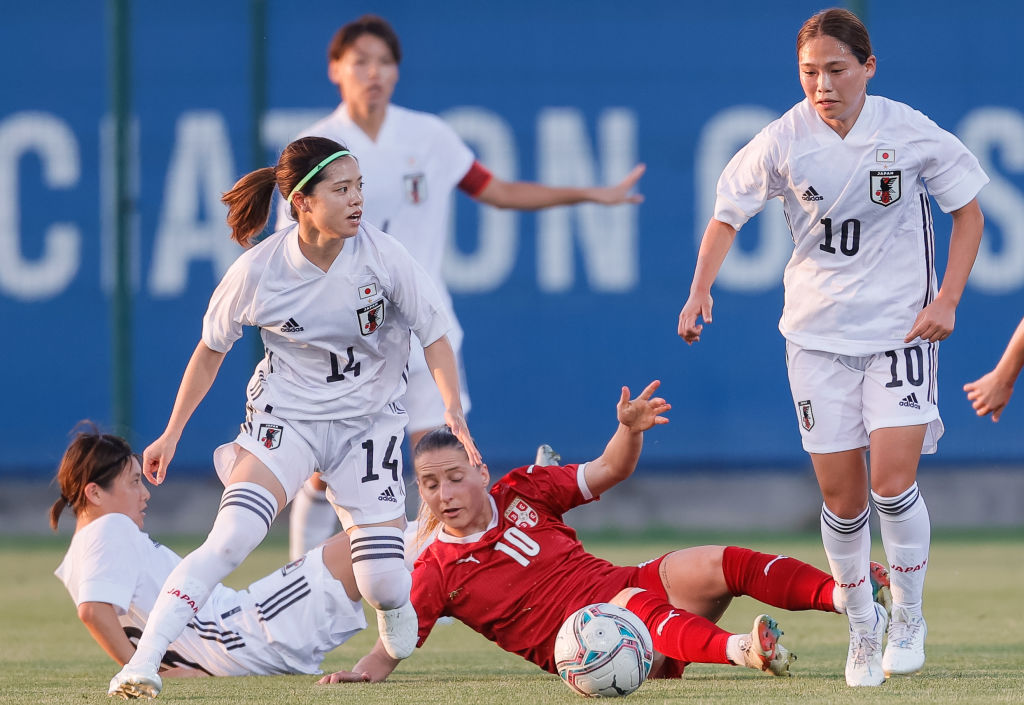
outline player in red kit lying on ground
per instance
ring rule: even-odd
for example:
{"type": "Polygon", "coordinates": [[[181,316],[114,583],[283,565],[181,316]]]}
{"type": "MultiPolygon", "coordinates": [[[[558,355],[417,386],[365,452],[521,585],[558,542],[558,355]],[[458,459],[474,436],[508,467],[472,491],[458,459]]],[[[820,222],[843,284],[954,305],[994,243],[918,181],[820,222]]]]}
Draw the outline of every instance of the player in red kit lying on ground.
{"type": "MultiPolygon", "coordinates": [[[[600,457],[588,463],[563,467],[535,465],[514,469],[488,490],[489,476],[486,466],[473,467],[459,441],[445,428],[428,433],[414,451],[416,476],[422,503],[421,532],[437,534],[414,565],[412,599],[419,621],[420,646],[440,616],[454,616],[503,648],[555,673],[553,650],[557,630],[567,616],[589,603],[612,602],[632,610],[649,626],[657,656],[650,677],[679,677],[688,662],[746,665],[777,675],[788,675],[792,654],[776,642],[782,633],[774,619],[764,614],[756,617],[751,634],[730,634],[715,625],[734,596],[746,595],[782,609],[842,612],[832,576],[793,558],[736,547],[705,546],[682,549],[635,567],[616,566],[585,551],[573,530],[560,518],[568,509],[587,503],[629,477],[636,467],[646,430],[667,422],[668,402],[653,395],[660,383],[655,380],[634,400],[624,386],[617,410],[619,426],[600,457]]],[[[338,671],[319,682],[383,681],[398,664],[379,643],[349,671],[338,671]]],[[[877,577],[884,578],[884,568],[877,566],[877,577]]]]}

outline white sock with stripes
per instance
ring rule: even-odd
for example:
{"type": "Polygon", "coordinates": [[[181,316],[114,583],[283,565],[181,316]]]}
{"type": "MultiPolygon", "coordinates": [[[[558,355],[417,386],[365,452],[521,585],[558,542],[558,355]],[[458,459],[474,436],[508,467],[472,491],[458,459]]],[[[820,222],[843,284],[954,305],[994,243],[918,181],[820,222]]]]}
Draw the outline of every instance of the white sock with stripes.
{"type": "Polygon", "coordinates": [[[856,517],[849,519],[840,518],[823,505],[821,515],[821,532],[825,551],[833,577],[841,594],[846,613],[852,624],[873,624],[876,618],[869,575],[870,547],[869,507],[856,517]]]}
{"type": "Polygon", "coordinates": [[[206,601],[214,586],[233,571],[249,553],[263,541],[277,512],[277,503],[272,493],[259,484],[241,482],[229,485],[224,491],[216,519],[206,541],[182,560],[165,581],[130,663],[135,666],[146,664],[156,669],[168,647],[181,633],[206,601]]]}
{"type": "Polygon", "coordinates": [[[923,589],[930,545],[930,520],[926,505],[916,482],[912,486],[895,497],[885,498],[872,491],[871,495],[878,513],[882,540],[890,570],[890,585],[894,606],[901,606],[913,613],[920,614],[922,605],[923,589]]]}
{"type": "Polygon", "coordinates": [[[365,528],[357,528],[349,533],[354,576],[360,592],[369,604],[378,610],[391,610],[408,603],[411,586],[411,576],[405,564],[403,530],[394,527],[380,526],[365,528]]]}
{"type": "Polygon", "coordinates": [[[315,489],[306,481],[291,503],[289,522],[289,555],[291,560],[296,560],[303,556],[306,552],[324,542],[340,529],[334,508],[326,496],[326,492],[315,489]]]}

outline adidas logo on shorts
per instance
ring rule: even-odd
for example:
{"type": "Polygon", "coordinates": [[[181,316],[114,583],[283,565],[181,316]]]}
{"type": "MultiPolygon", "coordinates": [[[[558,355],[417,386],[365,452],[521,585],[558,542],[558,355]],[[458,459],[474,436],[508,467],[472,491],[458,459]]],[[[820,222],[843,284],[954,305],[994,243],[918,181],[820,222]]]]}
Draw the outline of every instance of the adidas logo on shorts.
{"type": "Polygon", "coordinates": [[[304,329],[294,318],[290,318],[285,324],[281,326],[280,331],[283,333],[293,333],[303,331],[304,329]]]}
{"type": "Polygon", "coordinates": [[[812,185],[801,196],[802,200],[810,202],[813,201],[820,201],[824,200],[823,196],[819,195],[812,185]]]}
{"type": "Polygon", "coordinates": [[[916,396],[916,393],[912,393],[902,399],[899,404],[902,407],[909,407],[920,410],[921,407],[916,396]]]}
{"type": "Polygon", "coordinates": [[[396,503],[398,501],[391,487],[387,487],[378,497],[378,501],[384,501],[396,503]]]}

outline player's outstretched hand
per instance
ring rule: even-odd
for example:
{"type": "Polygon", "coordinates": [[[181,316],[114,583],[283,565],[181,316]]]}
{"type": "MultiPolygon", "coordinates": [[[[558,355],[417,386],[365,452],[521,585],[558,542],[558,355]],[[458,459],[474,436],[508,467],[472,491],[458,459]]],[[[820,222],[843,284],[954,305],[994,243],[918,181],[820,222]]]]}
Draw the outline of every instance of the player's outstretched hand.
{"type": "Polygon", "coordinates": [[[630,400],[630,391],[628,387],[622,387],[621,397],[617,406],[617,416],[620,423],[634,432],[642,432],[648,430],[654,425],[667,424],[669,419],[661,415],[671,409],[671,405],[662,397],[651,397],[660,385],[660,380],[655,380],[648,385],[636,399],[630,400]]]}
{"type": "Polygon", "coordinates": [[[700,340],[703,324],[696,323],[699,316],[704,323],[711,324],[712,318],[713,298],[708,294],[691,294],[681,310],[679,317],[677,333],[689,346],[700,340]]]}
{"type": "Polygon", "coordinates": [[[645,172],[647,166],[642,163],[634,167],[624,179],[614,186],[604,187],[598,187],[593,190],[591,201],[606,205],[616,205],[625,203],[634,204],[643,202],[644,196],[640,194],[630,193],[645,172]]]}
{"type": "Polygon", "coordinates": [[[993,370],[974,382],[965,384],[963,388],[977,415],[984,416],[991,413],[993,422],[999,422],[1002,411],[1009,401],[1012,394],[1014,385],[1012,382],[1008,383],[993,370]]]}
{"type": "Polygon", "coordinates": [[[446,410],[445,415],[445,421],[447,425],[462,444],[465,449],[471,465],[478,468],[483,463],[481,455],[474,442],[468,428],[463,412],[460,409],[455,411],[446,410]]]}
{"type": "Polygon", "coordinates": [[[949,337],[955,327],[955,305],[951,304],[940,298],[936,298],[933,302],[920,311],[911,329],[903,341],[909,343],[918,338],[932,342],[938,342],[949,337]]]}
{"type": "Polygon", "coordinates": [[[164,481],[167,469],[175,453],[177,443],[165,433],[146,448],[143,454],[142,471],[146,478],[154,485],[159,485],[164,481]]]}
{"type": "Polygon", "coordinates": [[[367,673],[360,673],[342,670],[324,676],[316,682],[321,685],[339,683],[364,682],[371,682],[371,675],[367,673]]]}

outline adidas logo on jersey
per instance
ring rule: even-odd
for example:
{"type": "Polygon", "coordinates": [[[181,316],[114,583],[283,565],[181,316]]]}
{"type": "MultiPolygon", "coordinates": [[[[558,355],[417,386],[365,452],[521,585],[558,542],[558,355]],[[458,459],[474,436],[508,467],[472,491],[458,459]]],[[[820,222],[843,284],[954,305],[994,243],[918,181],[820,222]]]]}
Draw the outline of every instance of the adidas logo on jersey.
{"type": "Polygon", "coordinates": [[[812,185],[801,196],[802,200],[809,202],[816,201],[820,201],[824,200],[823,196],[819,195],[812,185]]]}
{"type": "Polygon", "coordinates": [[[285,324],[281,326],[280,331],[283,333],[293,333],[303,331],[304,329],[294,318],[290,318],[285,324]]]}
{"type": "Polygon", "coordinates": [[[398,501],[391,487],[387,487],[378,497],[378,501],[383,501],[395,503],[398,501]]]}
{"type": "Polygon", "coordinates": [[[902,399],[899,404],[902,407],[910,407],[919,410],[921,407],[916,396],[916,393],[912,393],[902,399]]]}

